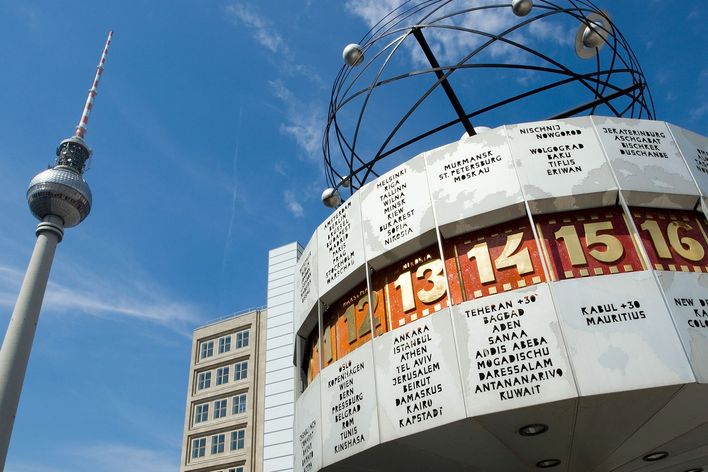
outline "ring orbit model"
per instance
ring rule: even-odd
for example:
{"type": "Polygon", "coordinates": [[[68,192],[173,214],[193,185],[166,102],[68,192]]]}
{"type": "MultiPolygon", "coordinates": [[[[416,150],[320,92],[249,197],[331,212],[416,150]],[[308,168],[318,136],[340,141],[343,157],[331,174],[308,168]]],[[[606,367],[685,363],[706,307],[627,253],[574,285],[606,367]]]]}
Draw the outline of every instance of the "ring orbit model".
{"type": "Polygon", "coordinates": [[[296,471],[529,471],[544,468],[568,471],[708,471],[708,140],[704,136],[656,119],[651,96],[635,56],[608,13],[583,0],[490,2],[432,1],[404,2],[343,53],[346,65],[335,79],[323,145],[328,182],[322,201],[336,209],[316,230],[296,264],[294,301],[297,372],[294,450],[296,471]],[[561,40],[551,52],[540,52],[551,41],[542,31],[569,31],[575,31],[574,48],[561,40]],[[421,69],[397,73],[401,53],[421,69]],[[468,52],[454,58],[439,44],[461,44],[468,52]],[[484,86],[486,79],[510,83],[496,95],[484,86]],[[524,122],[508,124],[512,115],[521,113],[524,122]],[[493,33],[474,25],[497,25],[493,33]],[[342,203],[339,191],[349,189],[349,197],[342,203]],[[430,104],[434,97],[443,98],[441,107],[430,104]]]}

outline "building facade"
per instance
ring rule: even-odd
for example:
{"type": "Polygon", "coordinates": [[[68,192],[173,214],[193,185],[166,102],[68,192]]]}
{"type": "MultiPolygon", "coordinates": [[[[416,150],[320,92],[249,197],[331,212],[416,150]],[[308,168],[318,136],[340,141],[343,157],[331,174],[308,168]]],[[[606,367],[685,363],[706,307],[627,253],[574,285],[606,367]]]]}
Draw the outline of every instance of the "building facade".
{"type": "Polygon", "coordinates": [[[195,329],[193,337],[180,472],[262,472],[262,463],[264,406],[263,401],[265,357],[266,313],[264,309],[254,309],[195,329]]]}
{"type": "Polygon", "coordinates": [[[304,386],[295,403],[295,471],[423,470],[498,472],[539,470],[617,472],[708,471],[708,243],[708,138],[663,121],[591,116],[504,125],[420,154],[370,181],[339,206],[316,230],[299,258],[295,273],[296,360],[304,386]]]}
{"type": "Polygon", "coordinates": [[[269,250],[268,267],[266,365],[265,370],[264,409],[263,472],[287,472],[293,470],[293,426],[295,393],[293,355],[294,343],[293,310],[294,272],[297,261],[303,248],[296,242],[269,250]]]}

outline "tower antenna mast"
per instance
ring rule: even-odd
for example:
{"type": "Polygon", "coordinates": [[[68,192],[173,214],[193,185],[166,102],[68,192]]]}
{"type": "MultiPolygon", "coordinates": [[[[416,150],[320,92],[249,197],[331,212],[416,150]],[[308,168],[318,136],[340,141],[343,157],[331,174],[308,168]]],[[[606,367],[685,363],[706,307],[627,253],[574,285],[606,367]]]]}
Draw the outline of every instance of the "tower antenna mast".
{"type": "Polygon", "coordinates": [[[113,33],[110,31],[102,53],[101,58],[80,119],[73,136],[62,141],[57,148],[55,166],[40,173],[31,180],[27,193],[27,199],[31,212],[40,222],[36,230],[37,239],[0,352],[0,472],[4,467],[17,409],[42,303],[56,247],[63,237],[64,228],[76,226],[88,216],[92,201],[91,191],[83,176],[91,151],[84,141],[87,125],[113,33]]]}

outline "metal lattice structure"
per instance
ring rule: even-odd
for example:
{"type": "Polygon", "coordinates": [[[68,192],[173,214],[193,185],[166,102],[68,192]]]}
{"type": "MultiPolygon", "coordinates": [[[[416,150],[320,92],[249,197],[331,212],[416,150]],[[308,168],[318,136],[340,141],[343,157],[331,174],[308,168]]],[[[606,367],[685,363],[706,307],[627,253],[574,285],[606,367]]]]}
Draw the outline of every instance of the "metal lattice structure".
{"type": "Polygon", "coordinates": [[[435,138],[453,129],[472,135],[477,133],[472,121],[489,126],[519,121],[562,118],[590,114],[654,119],[654,107],[644,74],[631,47],[607,13],[588,0],[515,0],[511,2],[476,0],[408,0],[385,16],[366,33],[359,43],[346,46],[344,53],[345,64],[339,71],[332,89],[323,144],[326,177],[331,187],[322,195],[325,201],[343,187],[353,193],[371,178],[393,167],[396,154],[411,158],[417,145],[436,143],[435,138]],[[409,81],[415,81],[414,86],[402,86],[409,81]],[[503,82],[504,87],[491,87],[503,82]],[[404,90],[396,96],[396,88],[404,90]]]}

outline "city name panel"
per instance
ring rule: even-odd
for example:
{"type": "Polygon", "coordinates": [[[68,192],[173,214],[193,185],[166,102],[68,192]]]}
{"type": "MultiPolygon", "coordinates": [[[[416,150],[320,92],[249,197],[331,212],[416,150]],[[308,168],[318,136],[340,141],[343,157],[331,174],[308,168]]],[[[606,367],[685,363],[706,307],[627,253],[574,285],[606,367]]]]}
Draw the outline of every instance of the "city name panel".
{"type": "Polygon", "coordinates": [[[708,154],[706,137],[664,122],[592,116],[503,126],[421,154],[363,186],[330,215],[313,235],[296,265],[294,302],[297,338],[296,360],[302,392],[296,402],[295,470],[390,470],[393,466],[447,470],[532,470],[544,459],[560,460],[557,470],[633,470],[644,453],[682,441],[708,446],[697,428],[708,421],[708,225],[704,213],[708,199],[708,154]],[[495,461],[480,460],[480,456],[492,453],[495,461]]]}

